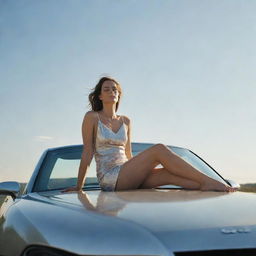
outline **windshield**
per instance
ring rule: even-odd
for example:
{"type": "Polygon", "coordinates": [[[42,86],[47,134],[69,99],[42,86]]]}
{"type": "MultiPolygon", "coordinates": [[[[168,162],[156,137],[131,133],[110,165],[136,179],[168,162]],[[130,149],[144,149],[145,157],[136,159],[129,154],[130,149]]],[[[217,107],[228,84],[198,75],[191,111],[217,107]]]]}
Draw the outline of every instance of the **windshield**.
{"type": "MultiPolygon", "coordinates": [[[[77,182],[78,171],[83,148],[82,144],[77,146],[72,146],[54,149],[48,151],[38,173],[33,191],[37,192],[42,191],[62,189],[71,186],[75,186],[77,182]]],[[[219,181],[223,181],[222,177],[219,175],[205,162],[188,149],[180,148],[181,147],[168,146],[169,148],[183,159],[189,163],[197,169],[209,176],[219,181]]],[[[99,186],[96,173],[96,163],[94,157],[86,176],[85,189],[99,189],[99,186]]],[[[155,144],[139,143],[132,143],[133,156],[150,147],[155,144]]],[[[162,167],[160,164],[157,168],[162,167]]],[[[172,186],[173,188],[178,186],[172,186]]],[[[169,188],[172,187],[168,185],[169,188]]]]}

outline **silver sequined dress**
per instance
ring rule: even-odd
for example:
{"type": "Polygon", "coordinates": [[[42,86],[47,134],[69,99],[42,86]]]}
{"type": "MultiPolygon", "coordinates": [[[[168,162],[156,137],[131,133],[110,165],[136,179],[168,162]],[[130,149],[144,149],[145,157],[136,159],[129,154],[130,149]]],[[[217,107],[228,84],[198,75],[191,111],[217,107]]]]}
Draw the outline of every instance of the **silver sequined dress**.
{"type": "Polygon", "coordinates": [[[98,123],[96,140],[95,149],[95,153],[94,155],[96,163],[96,170],[98,179],[102,190],[109,191],[114,191],[116,184],[119,172],[121,167],[128,159],[125,153],[125,147],[127,140],[127,136],[126,125],[124,121],[119,129],[115,134],[112,130],[102,123],[100,119],[98,113],[98,123]]]}

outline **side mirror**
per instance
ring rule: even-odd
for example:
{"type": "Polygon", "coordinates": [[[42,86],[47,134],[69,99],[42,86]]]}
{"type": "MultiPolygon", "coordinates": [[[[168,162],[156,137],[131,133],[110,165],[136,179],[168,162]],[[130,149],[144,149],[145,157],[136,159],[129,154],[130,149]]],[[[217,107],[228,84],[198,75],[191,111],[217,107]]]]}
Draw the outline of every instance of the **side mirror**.
{"type": "Polygon", "coordinates": [[[17,182],[11,181],[9,182],[4,182],[0,183],[0,194],[3,195],[10,195],[15,199],[20,191],[21,188],[19,183],[17,182]]]}
{"type": "Polygon", "coordinates": [[[236,188],[239,189],[240,187],[240,185],[234,181],[232,180],[226,179],[226,181],[232,188],[236,188]]]}

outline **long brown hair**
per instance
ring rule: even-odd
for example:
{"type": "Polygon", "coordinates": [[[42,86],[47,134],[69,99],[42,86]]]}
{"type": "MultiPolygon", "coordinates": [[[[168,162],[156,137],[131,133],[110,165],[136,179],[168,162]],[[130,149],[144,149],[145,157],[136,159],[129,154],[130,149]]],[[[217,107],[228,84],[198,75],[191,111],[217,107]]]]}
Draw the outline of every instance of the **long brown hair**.
{"type": "Polygon", "coordinates": [[[112,81],[117,85],[117,89],[119,93],[118,100],[118,101],[116,104],[116,110],[117,112],[122,93],[121,86],[119,82],[117,82],[114,78],[105,76],[103,78],[102,76],[96,86],[92,89],[92,91],[89,95],[89,104],[92,110],[95,111],[99,111],[103,109],[103,105],[101,99],[100,101],[99,96],[101,93],[102,86],[104,82],[108,80],[112,81]]]}

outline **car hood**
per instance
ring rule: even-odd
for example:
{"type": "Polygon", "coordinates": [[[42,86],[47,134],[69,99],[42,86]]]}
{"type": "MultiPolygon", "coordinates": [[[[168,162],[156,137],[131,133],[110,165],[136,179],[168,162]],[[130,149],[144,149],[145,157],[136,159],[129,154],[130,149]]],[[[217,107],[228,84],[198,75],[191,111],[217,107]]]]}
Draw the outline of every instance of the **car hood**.
{"type": "Polygon", "coordinates": [[[173,230],[178,230],[221,227],[236,225],[251,225],[255,224],[256,218],[256,194],[239,192],[232,193],[220,192],[210,192],[192,191],[172,189],[158,189],[153,190],[141,190],[114,192],[90,191],[79,193],[55,193],[57,194],[48,193],[34,194],[33,197],[44,201],[71,208],[83,209],[85,214],[89,211],[97,214],[114,216],[118,218],[131,221],[141,225],[155,232],[163,232],[173,230]]]}
{"type": "MultiPolygon", "coordinates": [[[[239,192],[232,193],[220,192],[207,192],[172,189],[151,189],[143,190],[112,192],[95,191],[60,193],[62,192],[51,192],[31,193],[24,198],[31,207],[36,202],[40,207],[32,209],[32,215],[30,206],[30,212],[24,213],[30,215],[30,219],[39,230],[44,228],[37,223],[42,223],[40,215],[49,213],[51,217],[47,217],[48,222],[54,225],[58,222],[63,231],[67,228],[75,227],[74,232],[78,234],[85,234],[89,229],[92,234],[93,229],[99,237],[99,229],[105,237],[115,236],[115,226],[119,229],[118,233],[121,237],[120,230],[130,237],[136,237],[136,241],[147,245],[143,250],[156,254],[163,254],[163,248],[174,251],[219,248],[235,248],[241,246],[241,243],[249,248],[255,246],[256,234],[256,194],[239,192]]],[[[109,254],[114,253],[108,250],[109,254]]],[[[107,248],[111,248],[110,243],[107,248]]]]}

